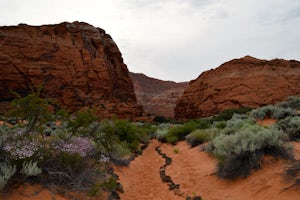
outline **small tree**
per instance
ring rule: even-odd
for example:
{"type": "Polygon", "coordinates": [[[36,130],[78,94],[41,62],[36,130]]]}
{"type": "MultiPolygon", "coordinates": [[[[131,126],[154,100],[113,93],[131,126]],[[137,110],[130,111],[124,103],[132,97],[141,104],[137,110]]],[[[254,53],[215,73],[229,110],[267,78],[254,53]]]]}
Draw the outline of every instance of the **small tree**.
{"type": "Polygon", "coordinates": [[[35,128],[41,129],[41,125],[46,122],[51,120],[52,118],[51,111],[50,113],[49,106],[49,101],[40,97],[40,94],[43,88],[44,87],[40,86],[37,89],[30,94],[24,97],[15,92],[13,93],[16,95],[16,99],[12,101],[13,108],[9,113],[9,115],[15,117],[19,120],[26,120],[26,132],[28,133],[34,129],[35,128]]]}

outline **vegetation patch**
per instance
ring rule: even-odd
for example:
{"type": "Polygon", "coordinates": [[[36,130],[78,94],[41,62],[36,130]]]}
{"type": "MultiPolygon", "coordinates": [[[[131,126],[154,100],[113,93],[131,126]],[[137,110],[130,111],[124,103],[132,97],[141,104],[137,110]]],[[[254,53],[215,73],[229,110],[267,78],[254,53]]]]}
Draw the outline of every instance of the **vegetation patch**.
{"type": "Polygon", "coordinates": [[[227,109],[222,111],[212,118],[212,121],[226,121],[231,119],[234,114],[245,114],[251,111],[252,109],[253,108],[245,107],[239,107],[241,108],[227,109]]]}
{"type": "Polygon", "coordinates": [[[289,116],[294,116],[297,114],[295,110],[289,107],[282,107],[270,105],[268,106],[267,106],[252,110],[250,114],[250,116],[254,118],[255,119],[262,119],[269,118],[276,119],[278,120],[283,119],[289,116]]]}
{"type": "Polygon", "coordinates": [[[206,150],[211,154],[215,156],[219,161],[218,165],[217,174],[219,177],[233,179],[239,177],[247,177],[251,172],[253,170],[260,168],[261,159],[263,155],[271,155],[277,158],[277,157],[290,158],[291,156],[291,146],[288,142],[288,136],[280,131],[275,129],[270,129],[256,125],[245,123],[240,129],[228,135],[222,134],[214,138],[206,150]]]}
{"type": "Polygon", "coordinates": [[[216,128],[212,128],[210,129],[198,129],[192,132],[185,137],[186,140],[188,144],[192,147],[194,147],[203,143],[209,141],[217,134],[218,130],[216,128]]]}
{"type": "Polygon", "coordinates": [[[16,94],[17,99],[12,102],[14,108],[6,115],[0,117],[8,123],[0,124],[0,190],[9,190],[14,183],[21,183],[30,180],[50,187],[55,186],[66,191],[79,191],[91,195],[100,195],[104,191],[111,193],[113,199],[118,197],[116,190],[122,190],[117,177],[112,171],[111,162],[121,165],[127,165],[134,155],[140,153],[155,131],[155,127],[148,124],[140,123],[132,123],[126,120],[121,120],[115,119],[99,122],[99,117],[95,115],[95,110],[88,109],[80,111],[71,115],[66,110],[51,109],[50,101],[40,98],[41,87],[34,92],[25,97],[16,94]]]}
{"type": "Polygon", "coordinates": [[[298,116],[294,116],[296,117],[288,117],[279,121],[275,124],[275,127],[288,135],[291,140],[298,140],[300,137],[300,117],[298,116]]]}

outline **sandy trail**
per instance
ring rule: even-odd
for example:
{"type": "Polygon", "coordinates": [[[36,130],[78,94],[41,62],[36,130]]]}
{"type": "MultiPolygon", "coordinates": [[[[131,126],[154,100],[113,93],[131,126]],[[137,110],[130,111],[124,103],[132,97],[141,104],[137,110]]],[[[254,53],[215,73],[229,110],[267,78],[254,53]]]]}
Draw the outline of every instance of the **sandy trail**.
{"type": "Polygon", "coordinates": [[[125,192],[120,194],[121,200],[175,200],[184,199],[177,196],[171,191],[169,190],[167,185],[161,181],[159,174],[159,168],[164,164],[164,160],[161,156],[160,157],[154,149],[161,144],[154,139],[144,151],[143,154],[130,163],[129,167],[115,167],[115,173],[119,175],[120,182],[123,186],[125,192]]]}
{"type": "MultiPolygon", "coordinates": [[[[239,199],[248,200],[252,199],[261,200],[269,199],[276,200],[288,199],[291,200],[300,200],[300,189],[291,189],[284,191],[282,190],[290,185],[282,177],[283,170],[286,163],[282,160],[277,161],[272,158],[266,159],[263,163],[263,168],[253,173],[250,177],[233,181],[223,180],[216,177],[213,173],[215,172],[216,164],[216,160],[208,155],[204,152],[201,152],[199,146],[191,149],[186,142],[181,142],[173,147],[166,144],[160,145],[162,146],[161,150],[173,159],[172,165],[168,167],[166,171],[172,178],[174,182],[180,184],[180,190],[189,195],[201,195],[206,200],[241,200],[239,199]],[[178,153],[174,153],[173,148],[178,149],[178,153]]],[[[294,143],[295,149],[295,154],[299,153],[300,147],[299,143],[294,143]]]]}

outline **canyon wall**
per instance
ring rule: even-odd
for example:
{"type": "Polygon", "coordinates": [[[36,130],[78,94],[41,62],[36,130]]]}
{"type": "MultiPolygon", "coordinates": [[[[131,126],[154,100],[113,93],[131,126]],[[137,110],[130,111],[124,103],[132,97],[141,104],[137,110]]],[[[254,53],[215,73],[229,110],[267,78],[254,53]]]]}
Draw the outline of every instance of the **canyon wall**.
{"type": "Polygon", "coordinates": [[[138,73],[130,73],[130,77],[132,78],[134,86],[138,104],[143,105],[144,111],[153,114],[157,116],[162,116],[168,118],[174,118],[175,113],[174,111],[176,104],[177,99],[182,95],[184,90],[187,86],[187,82],[178,83],[171,81],[164,81],[146,76],[146,75],[138,73]]]}
{"type": "Polygon", "coordinates": [[[43,84],[44,88],[42,93],[43,97],[51,99],[61,106],[73,111],[79,110],[83,107],[95,107],[103,117],[114,115],[123,118],[132,118],[142,115],[142,107],[137,104],[133,84],[128,71],[127,67],[124,63],[121,53],[113,39],[104,30],[82,22],[77,22],[69,23],[65,22],[60,24],[54,25],[31,26],[24,24],[20,24],[17,26],[4,26],[0,27],[0,101],[3,104],[13,98],[11,91],[15,91],[22,95],[26,95],[34,88],[43,84]]]}
{"type": "Polygon", "coordinates": [[[215,69],[210,70],[203,73],[196,79],[190,82],[188,87],[182,96],[177,102],[175,110],[175,117],[178,119],[188,119],[211,116],[223,110],[232,108],[247,107],[255,108],[275,103],[284,100],[289,96],[300,96],[300,62],[293,60],[289,61],[280,59],[269,60],[271,61],[257,59],[249,56],[246,56],[240,59],[235,59],[225,63],[215,69]]]}

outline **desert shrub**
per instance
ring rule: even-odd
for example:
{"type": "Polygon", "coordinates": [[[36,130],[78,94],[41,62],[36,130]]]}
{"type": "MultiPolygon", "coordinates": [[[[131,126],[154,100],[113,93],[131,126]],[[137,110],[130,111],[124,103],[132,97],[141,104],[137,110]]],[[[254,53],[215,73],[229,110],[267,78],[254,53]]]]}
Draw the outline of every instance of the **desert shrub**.
{"type": "Polygon", "coordinates": [[[246,107],[239,107],[241,108],[228,109],[224,110],[212,118],[213,121],[226,121],[231,119],[234,114],[245,114],[250,111],[252,110],[252,108],[246,107]]]}
{"type": "Polygon", "coordinates": [[[166,142],[166,136],[168,132],[168,128],[163,128],[161,129],[157,129],[155,133],[155,135],[156,139],[160,141],[161,142],[166,142]]]}
{"type": "Polygon", "coordinates": [[[295,116],[296,114],[295,110],[294,110],[291,108],[286,108],[275,106],[269,105],[271,106],[267,106],[255,109],[250,112],[250,116],[254,118],[255,119],[274,118],[272,119],[283,119],[286,117],[291,116],[295,116]]]}
{"type": "Polygon", "coordinates": [[[226,121],[214,121],[212,125],[213,128],[216,128],[220,130],[224,129],[226,126],[226,121]]]}
{"type": "Polygon", "coordinates": [[[178,154],[179,153],[179,149],[177,148],[173,148],[173,153],[178,154]]]}
{"type": "Polygon", "coordinates": [[[208,141],[211,140],[218,131],[218,130],[214,128],[209,128],[211,129],[198,129],[192,132],[185,137],[186,140],[188,144],[192,147],[194,147],[198,145],[208,141]]]}
{"type": "Polygon", "coordinates": [[[15,164],[19,167],[21,167],[24,161],[37,160],[37,161],[43,159],[43,153],[44,151],[43,146],[40,140],[40,138],[35,135],[27,135],[25,129],[15,128],[17,129],[11,129],[6,136],[5,136],[1,138],[5,141],[2,146],[2,150],[3,154],[2,155],[6,157],[6,159],[15,164]]]}
{"type": "Polygon", "coordinates": [[[288,135],[291,140],[296,140],[300,138],[300,117],[298,116],[294,116],[296,117],[288,117],[277,122],[274,126],[280,130],[281,130],[288,135]]]}
{"type": "Polygon", "coordinates": [[[137,150],[140,142],[141,137],[139,139],[137,127],[125,120],[117,120],[114,122],[115,134],[119,137],[120,141],[125,142],[127,143],[129,148],[133,151],[137,150]]]}
{"type": "Polygon", "coordinates": [[[225,126],[221,131],[220,129],[220,134],[222,134],[229,135],[234,133],[239,130],[244,126],[250,125],[254,125],[255,123],[255,121],[253,119],[249,118],[245,118],[241,115],[237,114],[234,114],[231,119],[225,122],[225,126]]]}
{"type": "Polygon", "coordinates": [[[109,154],[109,155],[111,159],[116,165],[127,166],[131,160],[131,152],[126,143],[114,143],[112,147],[112,151],[109,154]]]}
{"type": "Polygon", "coordinates": [[[193,131],[197,129],[197,122],[193,121],[189,121],[184,124],[179,124],[174,126],[169,129],[167,134],[166,137],[166,141],[171,144],[175,144],[179,141],[185,140],[185,136],[192,132],[193,131]]]}
{"type": "Polygon", "coordinates": [[[272,118],[277,119],[283,119],[289,116],[294,116],[296,115],[296,111],[291,108],[281,108],[275,107],[274,112],[273,110],[272,118]]]}
{"type": "Polygon", "coordinates": [[[137,122],[139,123],[135,122],[137,123],[132,123],[135,127],[136,125],[136,133],[140,142],[144,144],[150,143],[149,142],[150,139],[155,137],[155,135],[154,134],[157,128],[156,126],[149,123],[145,123],[137,122]]]}
{"type": "Polygon", "coordinates": [[[26,175],[27,176],[36,176],[42,173],[42,169],[37,166],[38,162],[31,162],[33,161],[26,162],[26,160],[23,164],[23,169],[22,167],[21,173],[26,175]]]}
{"type": "Polygon", "coordinates": [[[88,135],[92,133],[87,130],[89,126],[93,123],[98,121],[99,119],[99,118],[95,113],[96,111],[94,110],[89,109],[82,111],[78,111],[75,116],[74,116],[69,120],[68,124],[70,131],[74,136],[74,134],[81,135],[90,136],[88,135]]]}
{"type": "Polygon", "coordinates": [[[290,108],[298,110],[300,109],[300,97],[293,96],[289,96],[287,101],[281,102],[276,104],[276,106],[282,107],[285,108],[290,108]]]}
{"type": "Polygon", "coordinates": [[[0,163],[0,191],[5,187],[8,181],[16,172],[16,167],[15,165],[11,165],[7,163],[2,162],[4,163],[0,163]]]}
{"type": "Polygon", "coordinates": [[[296,161],[290,164],[285,168],[285,172],[284,174],[286,178],[288,181],[292,181],[294,183],[292,184],[287,188],[284,189],[287,189],[293,187],[299,187],[300,185],[300,161],[298,161],[300,160],[296,161]]]}
{"type": "Polygon", "coordinates": [[[239,130],[232,134],[228,135],[222,134],[214,138],[211,142],[209,146],[206,150],[213,155],[219,160],[218,166],[217,175],[224,178],[228,178],[232,179],[240,176],[243,177],[247,177],[253,169],[258,169],[260,166],[261,157],[266,154],[270,154],[276,157],[283,157],[288,158],[290,155],[291,146],[286,142],[288,138],[287,135],[275,129],[270,129],[262,127],[258,125],[252,125],[248,124],[244,126],[239,130]]]}

